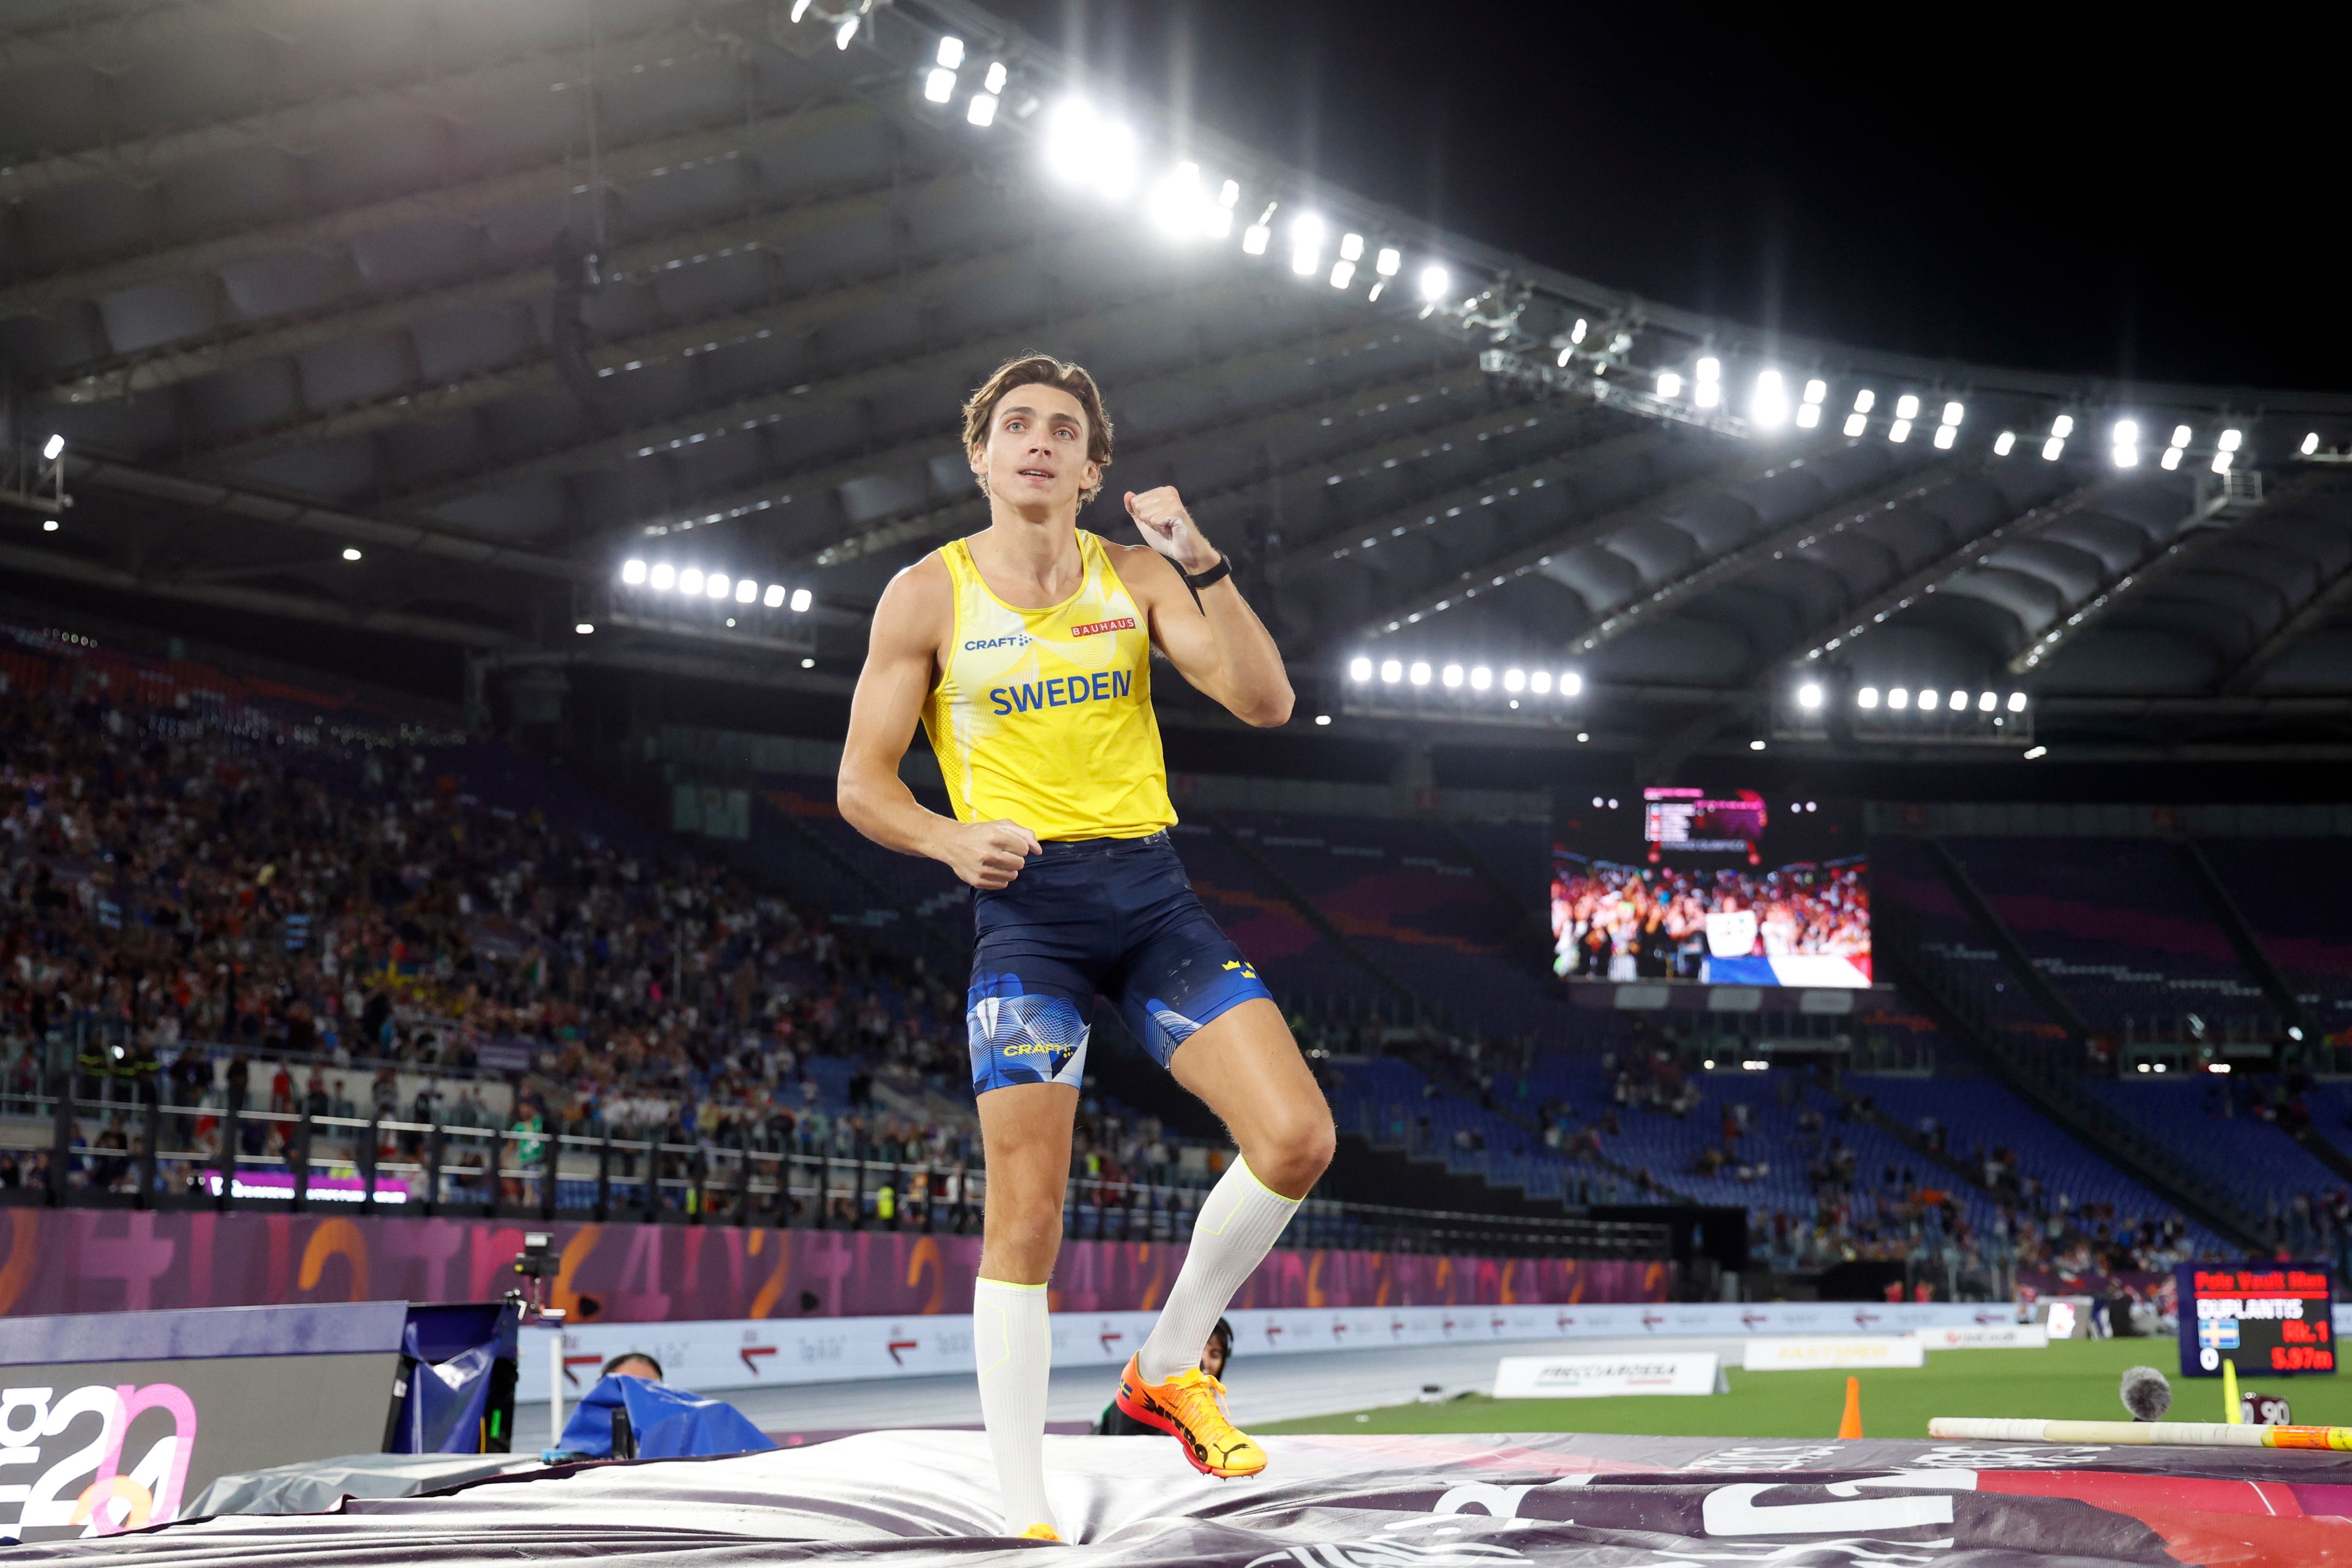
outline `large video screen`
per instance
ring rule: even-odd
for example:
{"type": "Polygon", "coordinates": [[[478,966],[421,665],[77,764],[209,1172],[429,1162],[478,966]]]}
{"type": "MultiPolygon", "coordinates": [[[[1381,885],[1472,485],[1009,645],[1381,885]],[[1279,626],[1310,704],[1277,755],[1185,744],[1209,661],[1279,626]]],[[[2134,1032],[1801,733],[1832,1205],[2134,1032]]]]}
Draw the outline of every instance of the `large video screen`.
{"type": "Polygon", "coordinates": [[[1794,801],[1785,816],[1754,790],[1648,789],[1640,804],[1595,798],[1591,811],[1570,813],[1554,854],[1551,909],[1555,972],[1564,979],[1837,988],[1863,988],[1872,984],[1870,912],[1866,860],[1839,812],[1823,816],[1818,802],[1794,801]]]}

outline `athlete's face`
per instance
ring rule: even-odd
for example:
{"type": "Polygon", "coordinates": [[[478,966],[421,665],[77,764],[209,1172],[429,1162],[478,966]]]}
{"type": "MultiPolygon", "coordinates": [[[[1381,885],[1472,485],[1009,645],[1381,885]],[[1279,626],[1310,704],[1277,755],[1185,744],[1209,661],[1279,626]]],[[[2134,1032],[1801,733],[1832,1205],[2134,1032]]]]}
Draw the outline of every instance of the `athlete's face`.
{"type": "Polygon", "coordinates": [[[973,472],[984,479],[989,495],[1017,506],[1049,509],[1075,505],[1078,497],[1099,483],[1099,467],[1087,460],[1089,432],[1085,410],[1075,395],[1055,386],[1028,384],[1013,387],[1003,396],[992,416],[986,447],[971,460],[973,472]]]}

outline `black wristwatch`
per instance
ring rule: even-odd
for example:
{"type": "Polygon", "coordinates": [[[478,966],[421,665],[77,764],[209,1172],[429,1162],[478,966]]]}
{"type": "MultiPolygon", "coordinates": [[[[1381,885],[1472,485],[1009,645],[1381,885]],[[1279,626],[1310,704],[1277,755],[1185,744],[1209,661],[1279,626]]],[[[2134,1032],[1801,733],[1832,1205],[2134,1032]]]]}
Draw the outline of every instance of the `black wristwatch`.
{"type": "Polygon", "coordinates": [[[1183,571],[1180,563],[1179,571],[1187,585],[1197,594],[1201,590],[1230,576],[1232,570],[1230,559],[1222,554],[1214,565],[1197,574],[1183,571]]]}

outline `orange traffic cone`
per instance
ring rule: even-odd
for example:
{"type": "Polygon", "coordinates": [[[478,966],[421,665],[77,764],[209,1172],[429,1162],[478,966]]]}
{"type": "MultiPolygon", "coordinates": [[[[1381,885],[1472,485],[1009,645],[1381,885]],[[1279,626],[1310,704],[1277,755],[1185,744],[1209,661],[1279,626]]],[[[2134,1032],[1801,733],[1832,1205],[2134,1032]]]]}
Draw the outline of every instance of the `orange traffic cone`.
{"type": "Polygon", "coordinates": [[[1849,1375],[1847,1380],[1843,1411],[1837,1436],[1841,1439],[1858,1439],[1864,1436],[1860,1407],[1859,1383],[1858,1377],[1849,1375]]]}

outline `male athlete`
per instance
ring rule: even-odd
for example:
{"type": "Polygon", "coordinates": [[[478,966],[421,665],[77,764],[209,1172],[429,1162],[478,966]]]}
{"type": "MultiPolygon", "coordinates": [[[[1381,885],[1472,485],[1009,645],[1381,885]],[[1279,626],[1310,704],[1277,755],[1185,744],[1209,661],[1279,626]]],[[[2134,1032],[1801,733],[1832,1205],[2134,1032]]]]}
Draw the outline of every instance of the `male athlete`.
{"type": "Polygon", "coordinates": [[[940,860],[977,890],[968,1030],[988,1184],[973,1325],[982,1412],[1003,1495],[1007,1533],[1059,1540],[1044,1487],[1042,1443],[1050,1356],[1046,1286],[1061,1242],[1064,1192],[1094,996],[1107,994],[1158,1059],[1224,1121],[1241,1152],[1202,1206],[1186,1258],[1150,1337],[1126,1367],[1115,1399],[1134,1418],[1178,1436],[1195,1468],[1221,1478],[1257,1474],[1266,1456],[1227,1418],[1222,1384],[1198,1366],[1203,1342],[1332,1157],[1333,1119],[1267,989],[1194,897],[1166,831],[1175,821],[1150,691],[1155,647],[1197,689],[1255,727],[1285,723],[1294,700],[1277,648],[1171,487],[1124,498],[1147,548],[1111,543],[1076,526],[1111,458],[1111,434],[1095,383],[1084,369],[1035,354],[1001,366],[965,405],[965,447],[992,517],[987,530],[949,544],[897,575],[880,598],[853,705],[838,785],[844,818],[885,847],[940,860]],[[919,716],[946,779],[953,818],[921,807],[898,773],[919,716]]]}

